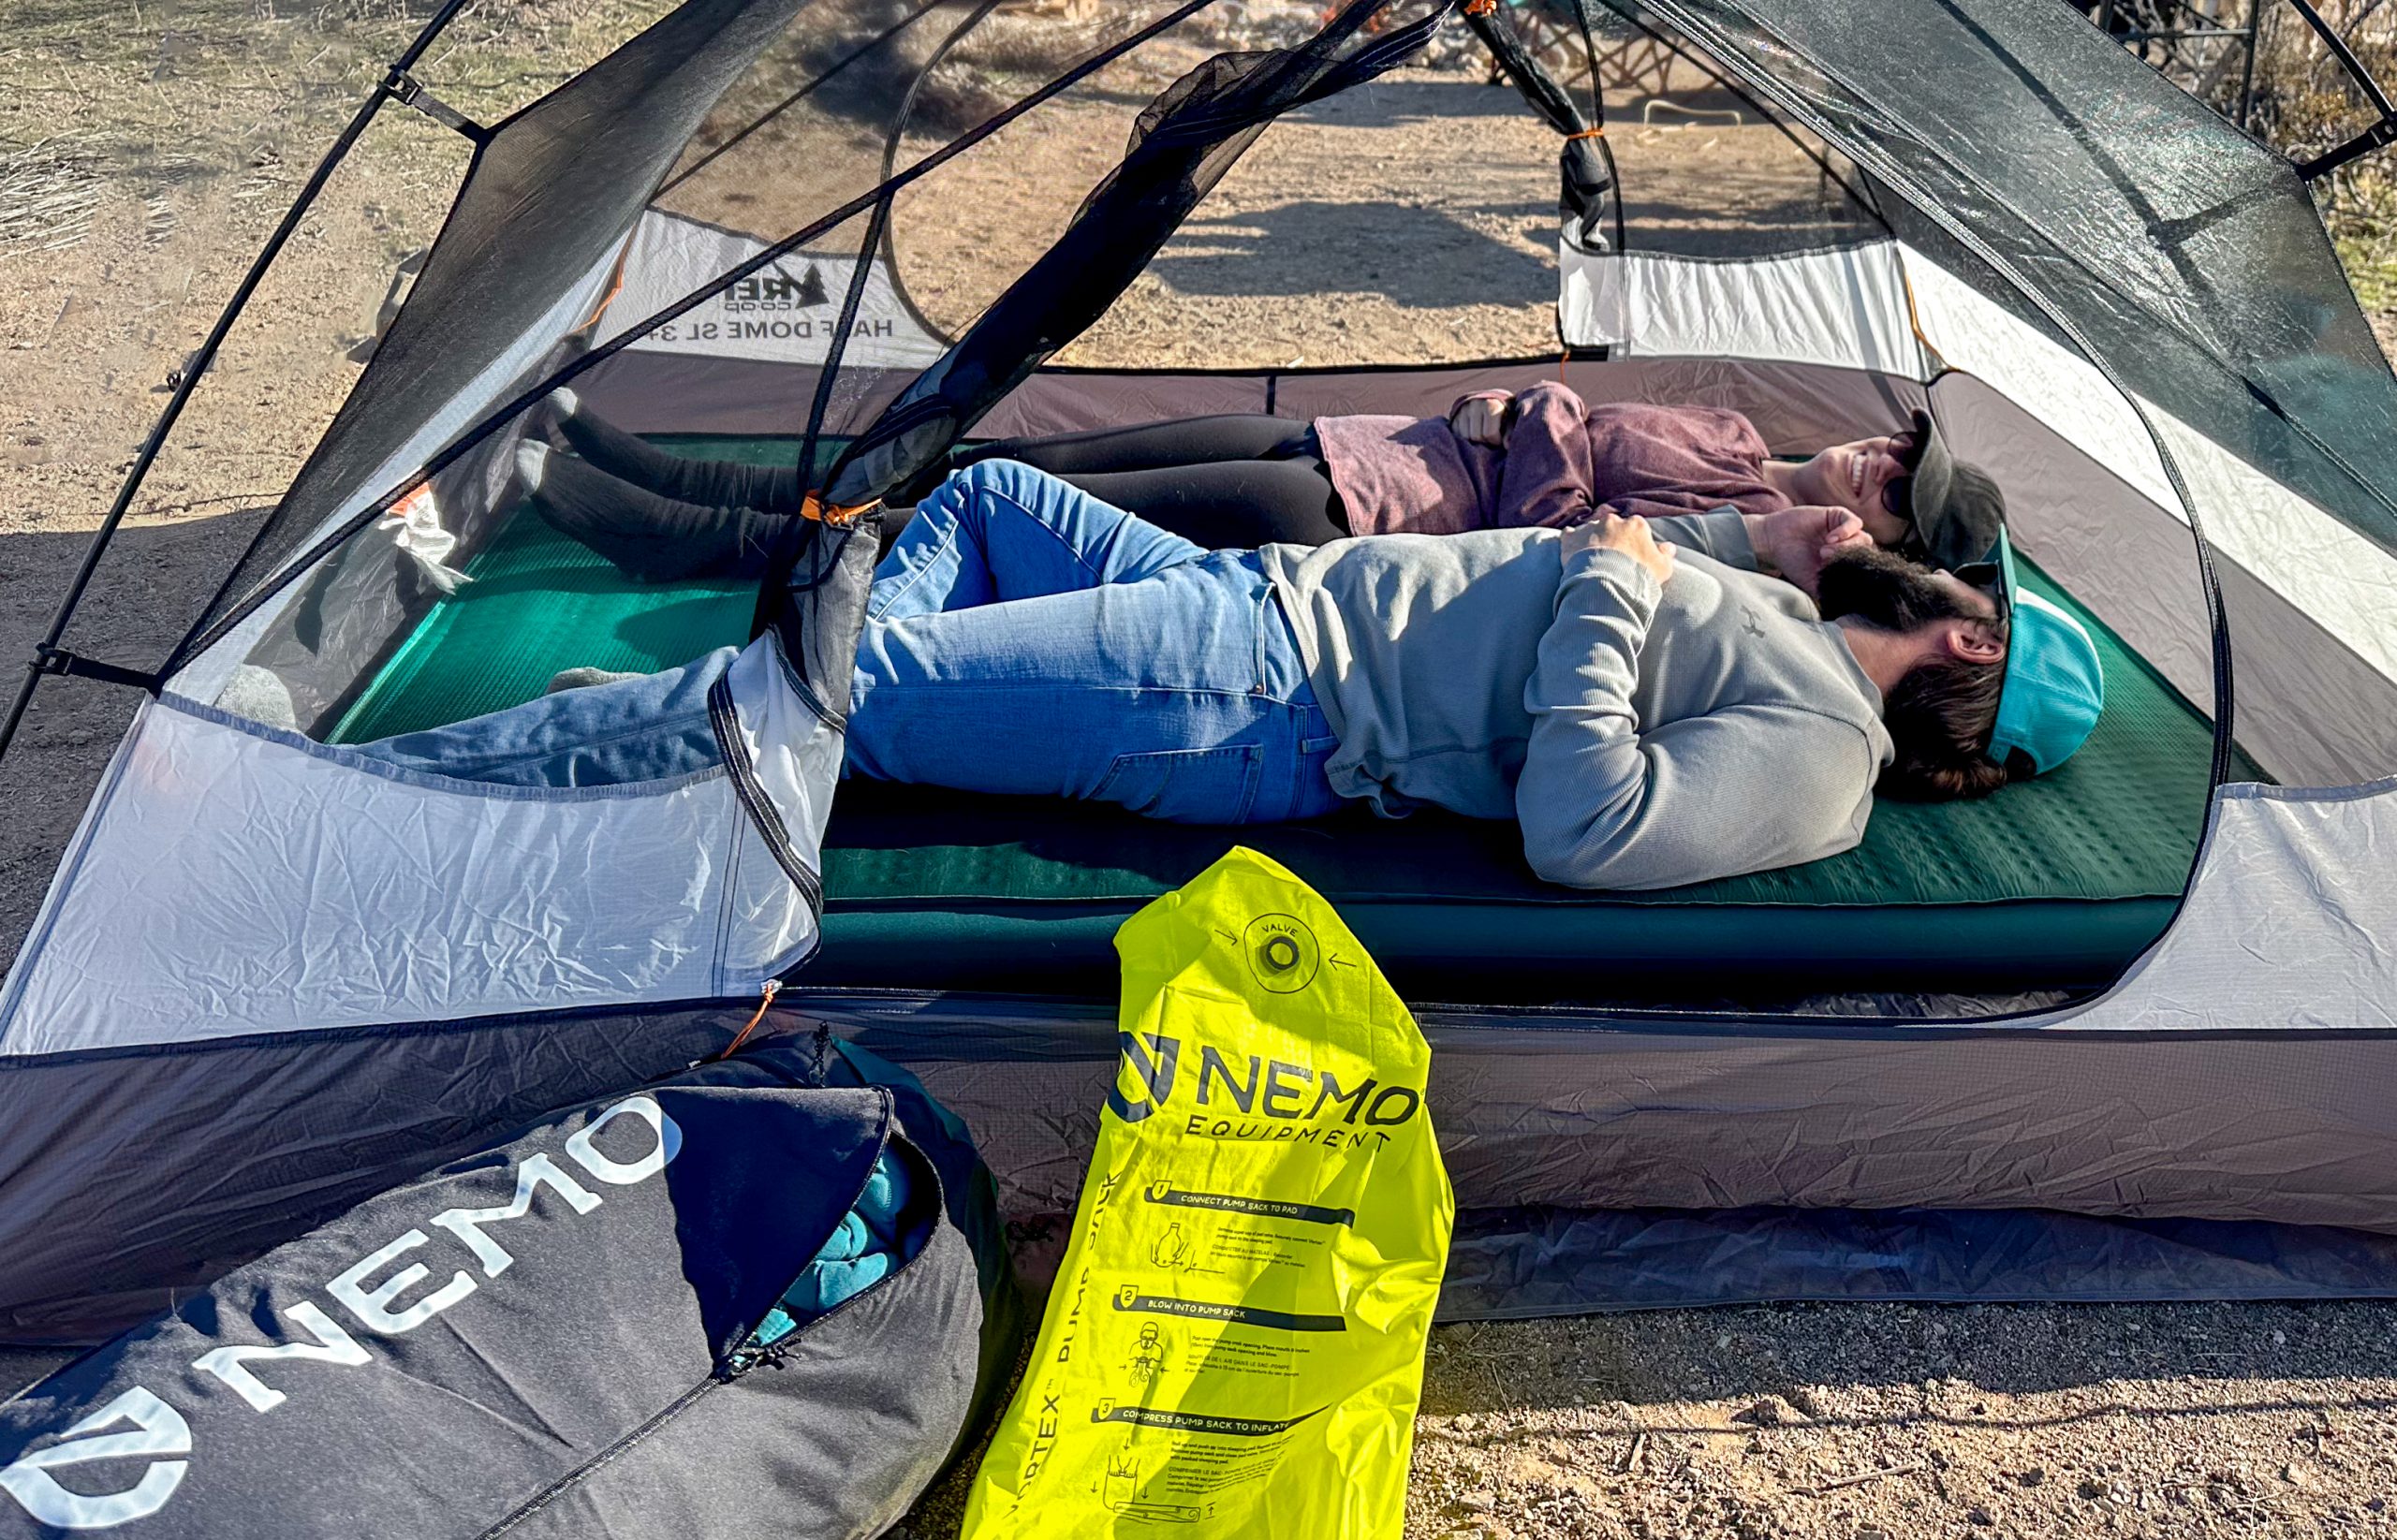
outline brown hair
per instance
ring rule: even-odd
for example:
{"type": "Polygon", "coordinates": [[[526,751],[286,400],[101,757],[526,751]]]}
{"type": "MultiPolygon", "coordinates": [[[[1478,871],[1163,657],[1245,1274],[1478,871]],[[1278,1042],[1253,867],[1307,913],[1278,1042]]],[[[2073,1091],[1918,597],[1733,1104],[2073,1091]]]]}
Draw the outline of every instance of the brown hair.
{"type": "Polygon", "coordinates": [[[1875,788],[1883,794],[1910,800],[1944,800],[1985,796],[2019,777],[2011,767],[1999,765],[1989,755],[2005,673],[2004,663],[1981,664],[1940,657],[1919,665],[1901,679],[1885,702],[1884,720],[1895,745],[1895,758],[1882,772],[1875,788]]]}

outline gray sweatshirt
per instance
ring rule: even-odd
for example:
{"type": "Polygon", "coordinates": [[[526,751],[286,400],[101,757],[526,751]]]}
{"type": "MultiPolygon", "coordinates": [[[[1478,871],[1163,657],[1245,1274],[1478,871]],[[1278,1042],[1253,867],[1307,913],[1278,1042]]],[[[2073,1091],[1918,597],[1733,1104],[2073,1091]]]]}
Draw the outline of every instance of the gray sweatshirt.
{"type": "Polygon", "coordinates": [[[1529,864],[1543,879],[1581,887],[1654,888],[1790,865],[1837,854],[1861,840],[1878,771],[1893,756],[1877,691],[1833,624],[1794,585],[1758,573],[1743,520],[1727,511],[1649,521],[1656,535],[1682,548],[1671,580],[1661,585],[1626,554],[1595,548],[1560,562],[1557,531],[1540,528],[1356,538],[1318,548],[1271,545],[1259,553],[1307,662],[1314,689],[1341,741],[1328,770],[1334,789],[1394,814],[1428,803],[1478,818],[1518,818],[1529,864]]]}

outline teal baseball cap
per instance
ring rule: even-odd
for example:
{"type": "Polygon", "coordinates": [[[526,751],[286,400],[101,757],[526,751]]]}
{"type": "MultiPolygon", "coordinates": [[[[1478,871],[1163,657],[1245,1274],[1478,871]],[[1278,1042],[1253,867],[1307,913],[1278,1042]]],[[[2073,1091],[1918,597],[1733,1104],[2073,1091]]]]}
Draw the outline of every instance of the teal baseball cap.
{"type": "Polygon", "coordinates": [[[2085,742],[2103,711],[2104,675],[2096,645],[2083,625],[2062,608],[2020,585],[2011,542],[2001,528],[1993,554],[1996,560],[1956,569],[1956,575],[1970,584],[1994,592],[2009,620],[2008,654],[1989,757],[2003,765],[2019,750],[2041,774],[2065,762],[2085,742]]]}

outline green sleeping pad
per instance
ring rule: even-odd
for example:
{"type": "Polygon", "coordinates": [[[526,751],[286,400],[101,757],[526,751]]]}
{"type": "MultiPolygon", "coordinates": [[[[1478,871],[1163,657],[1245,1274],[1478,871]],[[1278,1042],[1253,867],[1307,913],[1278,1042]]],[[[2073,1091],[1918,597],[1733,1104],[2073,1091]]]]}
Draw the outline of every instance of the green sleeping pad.
{"type": "Polygon", "coordinates": [[[1033,990],[1112,989],[1111,930],[1138,906],[1190,879],[1237,842],[1279,859],[1335,903],[1400,985],[1418,998],[1473,1001],[1788,990],[2069,987],[2110,980],[2169,922],[2192,863],[2207,800],[2211,726],[2124,643],[2026,562],[2023,579],[2088,624],[2105,657],[2108,707],[2088,745],[2059,770],[1978,801],[1925,804],[1881,800],[1857,850],[1802,866],[1654,893],[1587,893],[1539,883],[1522,862],[1515,827],[1430,814],[1393,823],[1356,812],[1308,824],[1227,830],[1167,825],[1089,805],[857,783],[844,787],[826,850],[827,947],[810,976],[821,982],[939,984],[1033,990]]]}
{"type": "Polygon", "coordinates": [[[580,667],[650,672],[679,666],[717,647],[746,643],[758,589],[755,580],[635,585],[606,560],[527,512],[521,514],[466,565],[470,581],[435,604],[343,715],[329,741],[354,743],[453,723],[535,698],[559,670],[580,667]]]}
{"type": "MultiPolygon", "coordinates": [[[[693,581],[654,585],[634,584],[604,559],[522,508],[465,565],[472,581],[434,606],[344,713],[327,741],[350,744],[449,724],[534,699],[559,670],[581,667],[648,672],[677,667],[720,646],[746,644],[754,616],[757,584],[753,581],[693,581]]],[[[801,447],[797,439],[693,434],[652,436],[651,443],[672,453],[753,464],[795,464],[801,447]]],[[[846,440],[825,437],[818,457],[828,460],[846,440]]]]}
{"type": "MultiPolygon", "coordinates": [[[[1130,912],[1201,872],[1236,842],[1272,855],[1333,901],[1403,988],[1419,998],[1493,1001],[1663,993],[1684,997],[1769,989],[2025,988],[2094,984],[2112,977],[2169,922],[2193,858],[2206,801],[2210,725],[2118,638],[2026,563],[2024,580],[2081,616],[2105,653],[2108,709],[2086,748],[2059,771],[1973,803],[1879,803],[1859,849],[1813,864],[1657,893],[1585,893],[1539,883],[1523,865],[1514,827],[1429,814],[1392,823],[1355,812],[1304,825],[1227,830],[1156,824],[1106,807],[860,783],[843,786],[825,847],[826,946],[809,976],[830,983],[1112,991],[1112,931],[1130,912]]],[[[467,565],[474,581],[434,606],[345,713],[331,741],[349,743],[452,722],[535,697],[557,670],[581,666],[654,671],[748,638],[755,583],[637,584],[534,516],[519,515],[467,565]]],[[[727,458],[789,462],[791,440],[675,439],[667,447],[727,458]]]]}

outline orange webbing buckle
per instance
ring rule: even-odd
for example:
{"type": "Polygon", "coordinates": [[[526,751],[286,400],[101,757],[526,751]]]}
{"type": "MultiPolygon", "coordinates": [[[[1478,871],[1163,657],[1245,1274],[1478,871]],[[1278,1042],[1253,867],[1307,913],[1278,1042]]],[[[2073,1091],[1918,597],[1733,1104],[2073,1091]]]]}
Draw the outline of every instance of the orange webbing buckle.
{"type": "Polygon", "coordinates": [[[1470,17],[1478,17],[1490,15],[1498,9],[1498,0],[1466,0],[1463,9],[1463,14],[1470,17]]]}
{"type": "Polygon", "coordinates": [[[841,506],[824,504],[817,492],[811,491],[806,494],[798,516],[835,528],[847,528],[853,526],[862,515],[881,506],[881,499],[877,498],[858,505],[841,506]]]}

